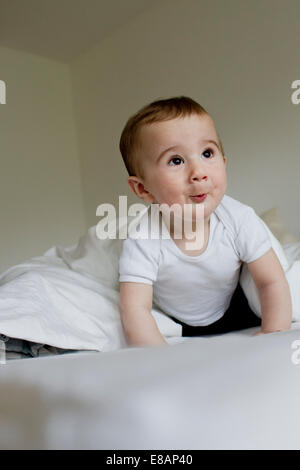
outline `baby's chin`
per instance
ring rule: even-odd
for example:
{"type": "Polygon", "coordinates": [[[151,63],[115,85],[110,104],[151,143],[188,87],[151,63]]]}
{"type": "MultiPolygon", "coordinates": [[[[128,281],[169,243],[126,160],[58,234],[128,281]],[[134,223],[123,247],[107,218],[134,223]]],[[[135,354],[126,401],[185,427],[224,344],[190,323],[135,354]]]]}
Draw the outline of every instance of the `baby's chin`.
{"type": "Polygon", "coordinates": [[[217,207],[223,197],[223,194],[222,197],[218,198],[217,200],[213,199],[208,196],[204,202],[200,203],[192,203],[193,213],[192,211],[193,216],[193,220],[196,220],[197,216],[199,220],[202,216],[205,220],[209,220],[209,219],[211,215],[217,207]],[[198,212],[198,216],[197,215],[197,210],[198,212]]]}

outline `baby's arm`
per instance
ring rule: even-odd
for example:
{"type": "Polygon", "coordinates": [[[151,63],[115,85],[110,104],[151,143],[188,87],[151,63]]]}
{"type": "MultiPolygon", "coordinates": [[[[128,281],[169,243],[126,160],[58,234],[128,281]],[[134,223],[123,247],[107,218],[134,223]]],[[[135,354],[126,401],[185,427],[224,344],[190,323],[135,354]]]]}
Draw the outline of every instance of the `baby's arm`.
{"type": "Polygon", "coordinates": [[[278,259],[272,248],[265,255],[247,265],[258,290],[261,306],[262,318],[261,333],[268,333],[290,329],[292,317],[292,304],[289,286],[284,272],[278,259]]]}
{"type": "Polygon", "coordinates": [[[152,307],[153,288],[152,285],[132,282],[120,282],[120,313],[123,326],[127,339],[132,346],[148,346],[165,345],[169,344],[164,340],[151,313],[152,307]]]}

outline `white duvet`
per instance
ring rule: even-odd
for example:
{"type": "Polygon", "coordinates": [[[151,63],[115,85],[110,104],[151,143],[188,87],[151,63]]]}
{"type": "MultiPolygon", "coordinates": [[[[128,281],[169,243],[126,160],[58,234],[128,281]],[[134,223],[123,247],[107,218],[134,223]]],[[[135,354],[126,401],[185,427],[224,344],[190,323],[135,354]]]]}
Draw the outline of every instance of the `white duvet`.
{"type": "Polygon", "coordinates": [[[29,359],[22,361],[12,361],[1,367],[0,394],[0,449],[111,449],[112,453],[122,449],[300,449],[299,427],[300,419],[299,393],[300,387],[300,331],[295,323],[292,330],[255,337],[250,335],[250,330],[211,337],[192,338],[182,344],[153,348],[129,348],[103,354],[92,352],[80,352],[75,354],[29,359]],[[293,343],[299,340],[297,360],[293,362],[293,343]]]}
{"type": "MultiPolygon", "coordinates": [[[[50,249],[42,256],[33,258],[28,261],[10,268],[0,276],[0,333],[7,336],[50,345],[66,349],[106,351],[127,347],[121,324],[119,312],[118,261],[121,248],[121,240],[99,240],[96,235],[96,227],[92,227],[85,236],[81,238],[78,244],[68,248],[57,246],[50,249]]],[[[157,310],[153,310],[153,314],[163,335],[172,338],[181,337],[181,326],[157,310]]]]}
{"type": "MultiPolygon", "coordinates": [[[[127,346],[120,319],[119,310],[118,263],[123,240],[98,240],[95,226],[89,229],[86,235],[82,237],[76,245],[66,248],[59,246],[52,247],[42,256],[33,258],[25,262],[10,268],[0,275],[0,333],[10,337],[17,338],[67,349],[106,351],[113,351],[127,346]]],[[[292,295],[294,320],[300,320],[300,243],[289,244],[282,248],[277,240],[273,237],[272,242],[284,268],[290,284],[292,295]]],[[[158,310],[153,309],[153,314],[161,332],[169,342],[181,341],[182,327],[158,310]]],[[[255,286],[249,273],[244,269],[241,279],[241,283],[252,309],[260,316],[260,307],[255,286]]]]}
{"type": "MultiPolygon", "coordinates": [[[[119,313],[118,264],[121,242],[114,240],[98,241],[93,226],[77,245],[67,248],[53,247],[44,254],[9,269],[0,276],[0,333],[68,349],[107,351],[105,355],[87,351],[67,355],[12,361],[0,366],[0,449],[130,449],[300,449],[299,433],[300,413],[299,401],[300,379],[300,323],[293,323],[291,330],[257,337],[252,336],[255,329],[215,336],[185,339],[181,338],[181,327],[160,312],[152,311],[161,331],[171,343],[183,342],[167,348],[128,348],[122,331],[119,313]]],[[[286,269],[296,302],[300,273],[300,243],[285,246],[286,269]]]]}

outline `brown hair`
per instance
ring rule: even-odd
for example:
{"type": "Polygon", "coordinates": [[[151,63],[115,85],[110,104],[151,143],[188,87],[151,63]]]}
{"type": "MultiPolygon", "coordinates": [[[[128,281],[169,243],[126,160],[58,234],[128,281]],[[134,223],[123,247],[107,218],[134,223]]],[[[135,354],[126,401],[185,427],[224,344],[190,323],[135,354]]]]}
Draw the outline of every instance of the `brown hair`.
{"type": "MultiPolygon", "coordinates": [[[[209,113],[198,103],[189,97],[182,96],[167,99],[163,99],[155,101],[145,106],[134,115],[129,118],[122,132],[119,145],[120,151],[129,176],[135,176],[138,174],[142,175],[141,165],[139,165],[136,156],[138,144],[138,137],[139,131],[143,125],[164,121],[193,114],[204,115],[209,113]]],[[[221,142],[219,138],[220,147],[223,155],[224,155],[224,150],[221,142]]]]}

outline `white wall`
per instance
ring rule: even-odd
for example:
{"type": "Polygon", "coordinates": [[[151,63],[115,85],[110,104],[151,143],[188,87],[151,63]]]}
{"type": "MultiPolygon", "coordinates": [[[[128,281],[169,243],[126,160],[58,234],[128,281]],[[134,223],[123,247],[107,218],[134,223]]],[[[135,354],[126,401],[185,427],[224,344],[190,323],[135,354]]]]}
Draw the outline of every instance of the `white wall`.
{"type": "Polygon", "coordinates": [[[69,70],[67,66],[29,54],[0,47],[0,79],[5,81],[7,89],[7,103],[0,105],[0,149],[1,153],[0,192],[1,239],[0,273],[12,265],[33,256],[38,256],[55,244],[67,246],[76,242],[86,229],[82,200],[82,193],[77,144],[73,120],[72,103],[69,70]]]}
{"type": "MultiPolygon", "coordinates": [[[[259,212],[278,205],[289,229],[300,236],[300,222],[298,218],[300,161],[299,143],[300,105],[296,106],[290,102],[292,80],[300,79],[299,58],[299,26],[300,4],[298,0],[252,0],[248,2],[237,0],[163,0],[161,5],[143,13],[97,46],[71,63],[74,102],[82,175],[85,213],[89,227],[97,222],[96,207],[103,202],[117,203],[119,194],[131,194],[126,182],[127,175],[118,150],[119,137],[126,120],[142,106],[155,99],[185,94],[199,101],[213,115],[228,158],[229,195],[251,205],[259,212]]],[[[129,202],[138,202],[135,197],[131,196],[129,202]]]]}

